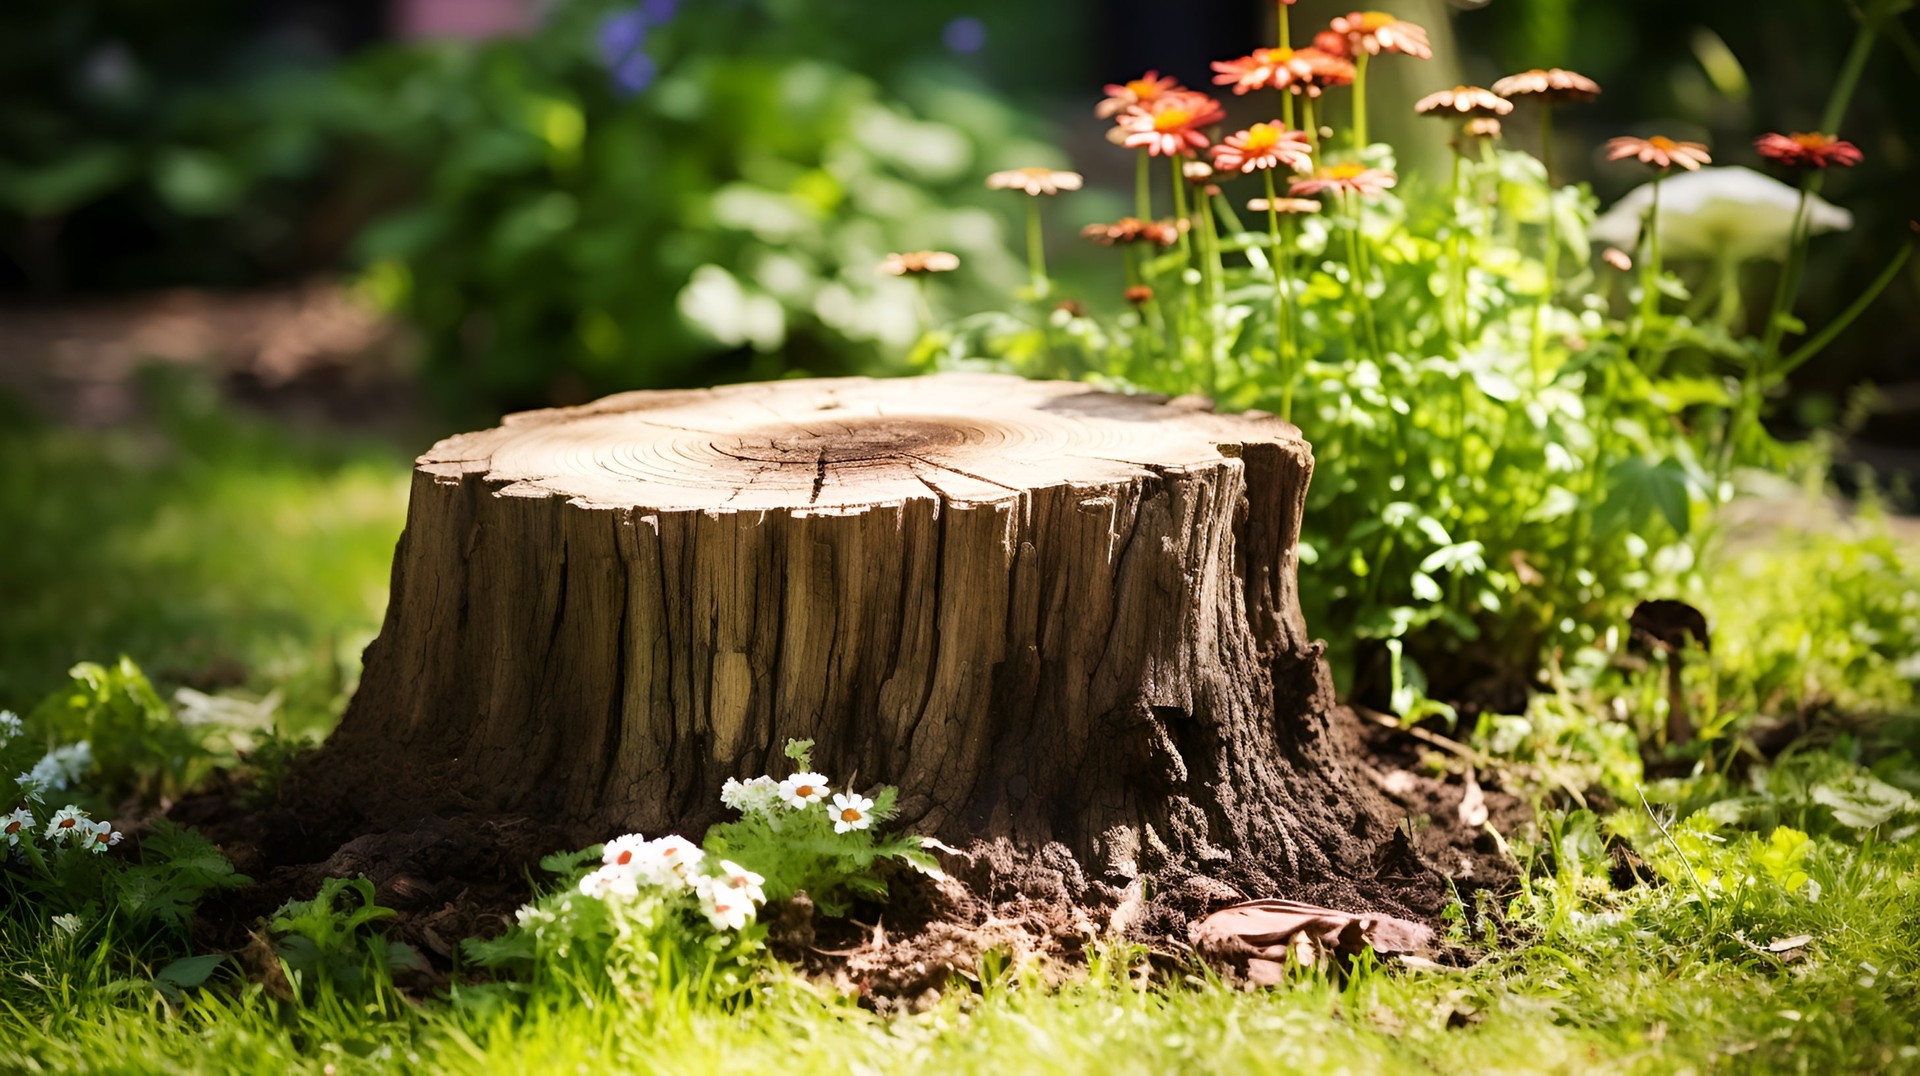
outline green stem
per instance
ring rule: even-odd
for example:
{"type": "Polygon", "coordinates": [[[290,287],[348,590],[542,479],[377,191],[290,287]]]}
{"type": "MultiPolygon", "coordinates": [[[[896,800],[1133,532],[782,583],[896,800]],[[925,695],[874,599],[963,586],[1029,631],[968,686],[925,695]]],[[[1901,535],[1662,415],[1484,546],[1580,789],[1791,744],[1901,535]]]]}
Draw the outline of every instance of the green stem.
{"type": "Polygon", "coordinates": [[[1783,377],[1814,357],[1861,315],[1893,281],[1913,253],[1912,244],[1903,247],[1870,286],[1833,321],[1820,332],[1783,360],[1774,371],[1775,377],[1783,377]]]}
{"type": "Polygon", "coordinates": [[[1290,47],[1289,9],[1291,0],[1277,0],[1278,18],[1278,47],[1285,49],[1290,47]]]}
{"type": "Polygon", "coordinates": [[[1038,197],[1029,197],[1027,230],[1028,252],[1032,277],[1032,289],[1036,301],[1044,300],[1051,290],[1046,271],[1043,231],[1038,197]]]}
{"type": "Polygon", "coordinates": [[[1366,82],[1370,56],[1366,51],[1355,50],[1359,52],[1355,59],[1355,74],[1352,97],[1353,107],[1353,134],[1356,150],[1364,150],[1368,144],[1367,124],[1366,82]]]}
{"type": "Polygon", "coordinates": [[[1279,363],[1283,392],[1282,418],[1290,422],[1290,407],[1293,373],[1287,338],[1290,319],[1288,311],[1287,280],[1283,267],[1276,187],[1271,168],[1262,172],[1268,207],[1269,243],[1274,266],[1275,304],[1274,308],[1276,357],[1279,363]]]}
{"type": "Polygon", "coordinates": [[[1846,58],[1822,116],[1821,131],[1830,134],[1837,134],[1853,96],[1863,75],[1866,64],[1876,43],[1880,27],[1878,22],[1863,22],[1846,58]]]}
{"type": "Polygon", "coordinates": [[[1351,215],[1351,224],[1346,230],[1350,272],[1352,276],[1349,290],[1356,303],[1356,314],[1363,323],[1372,357],[1377,365],[1385,365],[1374,321],[1370,298],[1367,294],[1363,277],[1359,238],[1358,234],[1361,208],[1359,194],[1348,194],[1346,199],[1351,215]]]}
{"type": "Polygon", "coordinates": [[[1317,161],[1320,151],[1318,126],[1316,120],[1312,97],[1301,96],[1300,100],[1303,129],[1306,132],[1310,155],[1317,161]]]}
{"type": "Polygon", "coordinates": [[[1660,271],[1659,236],[1659,203],[1661,182],[1665,175],[1663,171],[1657,173],[1652,183],[1651,201],[1643,227],[1646,237],[1646,250],[1642,266],[1642,292],[1638,322],[1633,335],[1633,343],[1641,348],[1640,365],[1651,373],[1650,348],[1645,341],[1658,310],[1658,292],[1657,283],[1660,271]]]}
{"type": "Polygon", "coordinates": [[[1784,332],[1784,319],[1791,307],[1797,284],[1795,268],[1807,241],[1806,231],[1817,175],[1810,175],[1802,183],[1791,230],[1788,250],[1778,273],[1775,290],[1769,308],[1760,355],[1749,368],[1767,365],[1776,354],[1784,332]]]}
{"type": "Polygon", "coordinates": [[[1467,294],[1469,274],[1464,208],[1468,201],[1465,185],[1465,158],[1457,143],[1453,149],[1452,174],[1451,182],[1453,227],[1450,239],[1454,275],[1456,279],[1454,332],[1458,348],[1465,349],[1469,332],[1470,309],[1467,294]]]}
{"type": "Polygon", "coordinates": [[[1190,263],[1192,256],[1192,248],[1188,234],[1191,229],[1186,191],[1186,182],[1183,169],[1183,158],[1177,154],[1170,157],[1173,187],[1173,197],[1175,209],[1175,226],[1178,232],[1178,242],[1182,254],[1190,263]]]}
{"type": "Polygon", "coordinates": [[[1546,179],[1545,254],[1544,261],[1545,281],[1533,313],[1531,349],[1531,363],[1535,391],[1544,384],[1545,346],[1544,326],[1545,314],[1557,291],[1557,271],[1560,248],[1558,237],[1553,164],[1552,107],[1548,105],[1541,109],[1541,158],[1546,179]]]}
{"type": "Polygon", "coordinates": [[[1139,152],[1136,179],[1136,217],[1144,222],[1152,219],[1151,179],[1150,175],[1151,165],[1150,154],[1144,149],[1139,152]]]}

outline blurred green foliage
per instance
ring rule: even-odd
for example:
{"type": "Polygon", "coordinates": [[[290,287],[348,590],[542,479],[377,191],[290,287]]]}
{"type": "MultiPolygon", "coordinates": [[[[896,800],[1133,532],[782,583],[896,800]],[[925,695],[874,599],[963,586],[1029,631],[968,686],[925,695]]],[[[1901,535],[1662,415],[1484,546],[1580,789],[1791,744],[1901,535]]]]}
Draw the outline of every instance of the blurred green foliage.
{"type": "Polygon", "coordinates": [[[876,272],[888,251],[934,248],[954,250],[968,266],[961,302],[979,301],[1014,274],[997,217],[981,209],[980,173],[1000,161],[1050,155],[1018,142],[1019,114],[979,94],[927,86],[895,97],[844,69],[754,46],[788,23],[738,7],[691,8],[650,30],[643,46],[659,77],[643,88],[625,86],[603,52],[606,6],[575,3],[556,10],[533,39],[470,47],[406,48],[369,55],[343,76],[340,92],[354,104],[354,128],[421,189],[413,204],[376,224],[362,239],[367,290],[423,329],[435,382],[492,403],[535,404],[633,387],[872,368],[910,343],[922,325],[911,286],[876,272]]]}

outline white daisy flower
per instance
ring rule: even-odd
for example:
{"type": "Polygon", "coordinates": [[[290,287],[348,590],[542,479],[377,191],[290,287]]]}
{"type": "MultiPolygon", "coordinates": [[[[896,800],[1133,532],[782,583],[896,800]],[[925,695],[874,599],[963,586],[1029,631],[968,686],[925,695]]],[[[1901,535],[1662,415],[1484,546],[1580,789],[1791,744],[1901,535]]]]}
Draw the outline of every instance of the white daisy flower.
{"type": "Polygon", "coordinates": [[[30,772],[23,771],[14,779],[23,797],[36,803],[44,801],[48,786],[30,772]]]}
{"type": "Polygon", "coordinates": [[[763,775],[744,782],[729,777],[722,790],[721,799],[723,804],[742,813],[769,813],[781,798],[780,783],[769,776],[763,775]]]}
{"type": "Polygon", "coordinates": [[[64,781],[59,787],[66,788],[78,782],[93,765],[93,757],[89,741],[80,741],[73,744],[56,748],[47,755],[43,762],[50,762],[59,769],[64,781]]]}
{"type": "Polygon", "coordinates": [[[642,835],[636,833],[622,836],[608,842],[604,845],[602,859],[605,866],[626,869],[629,873],[638,874],[642,867],[642,861],[648,853],[649,843],[642,835]]]}
{"type": "Polygon", "coordinates": [[[631,898],[638,895],[638,880],[634,873],[622,866],[605,866],[583,877],[577,886],[583,895],[596,899],[605,900],[611,897],[631,898]]]}
{"type": "Polygon", "coordinates": [[[87,850],[96,854],[101,854],[120,843],[123,838],[123,834],[113,829],[111,823],[107,821],[90,822],[82,838],[86,843],[87,850]]]}
{"type": "Polygon", "coordinates": [[[702,910],[715,930],[741,930],[753,917],[753,905],[742,893],[724,884],[724,879],[702,878],[697,887],[702,910]]]}
{"type": "Polygon", "coordinates": [[[85,812],[75,805],[70,804],[55,812],[45,829],[45,838],[50,841],[64,841],[74,844],[91,836],[92,828],[85,812]]]}
{"type": "Polygon", "coordinates": [[[705,852],[684,837],[672,835],[650,842],[643,869],[653,883],[664,887],[673,888],[685,885],[703,860],[705,852]]]}
{"type": "Polygon", "coordinates": [[[22,784],[24,788],[28,780],[41,792],[67,790],[69,783],[65,769],[60,759],[53,753],[48,753],[39,760],[28,774],[23,775],[22,784]]]}
{"type": "Polygon", "coordinates": [[[766,898],[762,887],[765,881],[763,876],[728,860],[721,860],[719,864],[719,874],[712,879],[713,885],[732,890],[736,894],[743,897],[754,905],[764,904],[766,898]]]}
{"type": "Polygon", "coordinates": [[[836,833],[867,829],[871,823],[871,811],[874,805],[874,800],[855,794],[837,794],[833,797],[830,815],[833,819],[836,833]]]}
{"type": "Polygon", "coordinates": [[[24,726],[20,716],[9,710],[0,710],[0,746],[4,745],[12,739],[22,733],[24,726]]]}
{"type": "Polygon", "coordinates": [[[830,792],[826,776],[813,772],[795,773],[781,782],[778,787],[779,797],[793,809],[802,809],[812,803],[822,801],[830,792]]]}
{"type": "Polygon", "coordinates": [[[28,809],[21,805],[5,816],[0,816],[0,837],[4,837],[7,848],[17,847],[23,840],[29,839],[34,820],[28,809]]]}

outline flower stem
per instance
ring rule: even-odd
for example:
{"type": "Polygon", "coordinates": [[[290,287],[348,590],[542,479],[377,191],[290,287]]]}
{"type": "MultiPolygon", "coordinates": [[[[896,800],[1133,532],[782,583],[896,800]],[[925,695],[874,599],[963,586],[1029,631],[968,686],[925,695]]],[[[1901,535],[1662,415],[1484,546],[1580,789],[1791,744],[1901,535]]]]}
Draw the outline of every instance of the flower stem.
{"type": "Polygon", "coordinates": [[[1469,271],[1464,208],[1469,199],[1465,184],[1465,158],[1457,143],[1453,149],[1451,192],[1453,226],[1450,242],[1456,286],[1454,290],[1455,320],[1453,325],[1457,347],[1465,349],[1469,334],[1470,307],[1467,294],[1469,271]]]}
{"type": "Polygon", "coordinates": [[[1312,97],[1301,97],[1300,102],[1302,110],[1302,125],[1307,137],[1310,155],[1317,158],[1320,151],[1318,126],[1316,120],[1312,97]]]}
{"type": "Polygon", "coordinates": [[[1172,170],[1173,196],[1175,212],[1175,226],[1178,233],[1178,242],[1182,255],[1190,262],[1192,257],[1192,249],[1188,235],[1191,229],[1182,157],[1175,155],[1169,158],[1172,170]]]}
{"type": "Polygon", "coordinates": [[[1275,0],[1278,11],[1278,47],[1285,49],[1290,47],[1289,9],[1291,0],[1275,0]]]}
{"type": "Polygon", "coordinates": [[[1355,75],[1353,85],[1353,134],[1356,150],[1364,150],[1368,144],[1366,90],[1367,73],[1370,55],[1363,50],[1355,49],[1358,54],[1355,58],[1355,75]]]}
{"type": "Polygon", "coordinates": [[[1541,109],[1541,160],[1545,174],[1546,188],[1545,242],[1544,263],[1545,280],[1533,313],[1530,354],[1534,387],[1537,391],[1544,382],[1544,318],[1557,290],[1557,271],[1560,248],[1558,237],[1553,160],[1552,107],[1548,105],[1541,109]]]}
{"type": "Polygon", "coordinates": [[[1038,197],[1029,197],[1028,203],[1027,240],[1034,298],[1038,301],[1046,298],[1051,290],[1046,270],[1043,231],[1038,197]]]}
{"type": "Polygon", "coordinates": [[[1642,348],[1640,364],[1651,375],[1651,347],[1646,344],[1646,337],[1658,312],[1658,280],[1660,272],[1659,223],[1660,188],[1665,174],[1664,170],[1656,174],[1651,186],[1651,200],[1644,226],[1646,238],[1646,252],[1642,267],[1642,292],[1638,322],[1634,334],[1634,344],[1642,348]]]}
{"type": "Polygon", "coordinates": [[[1762,347],[1758,359],[1749,368],[1752,373],[1754,365],[1768,365],[1777,352],[1784,332],[1784,319],[1790,310],[1797,285],[1795,270],[1808,238],[1806,232],[1816,176],[1809,176],[1802,184],[1794,216],[1787,256],[1783,259],[1777,278],[1775,291],[1769,306],[1762,347]]]}
{"type": "Polygon", "coordinates": [[[1351,214],[1350,226],[1346,228],[1349,268],[1351,277],[1349,292],[1355,303],[1355,314],[1364,327],[1372,357],[1377,364],[1384,364],[1383,354],[1380,347],[1369,296],[1362,278],[1362,264],[1359,237],[1361,213],[1360,196],[1356,193],[1346,196],[1347,207],[1351,214]]]}
{"type": "Polygon", "coordinates": [[[1150,154],[1144,149],[1139,152],[1136,180],[1136,217],[1144,222],[1153,218],[1150,174],[1151,164],[1150,154]]]}
{"type": "Polygon", "coordinates": [[[1275,289],[1275,345],[1283,389],[1281,417],[1290,422],[1291,401],[1295,376],[1290,343],[1291,316],[1288,299],[1290,268],[1290,251],[1282,250],[1276,189],[1271,168],[1262,171],[1268,205],[1270,253],[1273,260],[1275,289]]]}

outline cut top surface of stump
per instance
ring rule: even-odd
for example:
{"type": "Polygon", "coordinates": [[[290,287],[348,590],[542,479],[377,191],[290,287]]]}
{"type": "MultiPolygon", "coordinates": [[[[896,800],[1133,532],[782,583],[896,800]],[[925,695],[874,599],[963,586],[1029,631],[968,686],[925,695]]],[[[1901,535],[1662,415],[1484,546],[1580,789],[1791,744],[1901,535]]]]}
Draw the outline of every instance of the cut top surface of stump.
{"type": "Polygon", "coordinates": [[[1204,465],[1238,454],[1249,443],[1300,444],[1299,430],[1274,416],[1216,416],[1200,401],[1114,394],[1079,383],[1030,381],[1000,374],[946,374],[898,381],[856,378],[789,381],[676,392],[637,392],[614,396],[588,406],[513,414],[498,428],[444,440],[418,461],[422,470],[449,481],[479,473],[509,496],[563,496],[584,507],[643,507],[671,510],[845,510],[926,498],[965,503],[1001,501],[1035,488],[1120,481],[1148,472],[1204,465]]]}

